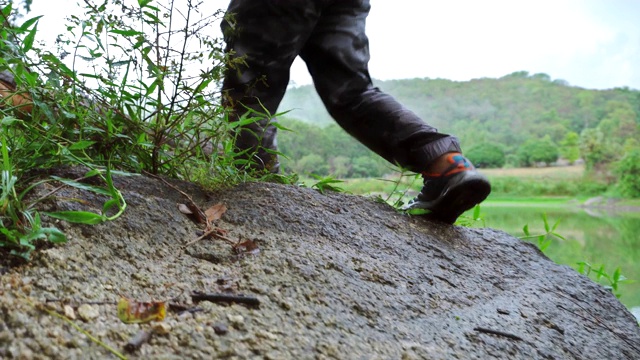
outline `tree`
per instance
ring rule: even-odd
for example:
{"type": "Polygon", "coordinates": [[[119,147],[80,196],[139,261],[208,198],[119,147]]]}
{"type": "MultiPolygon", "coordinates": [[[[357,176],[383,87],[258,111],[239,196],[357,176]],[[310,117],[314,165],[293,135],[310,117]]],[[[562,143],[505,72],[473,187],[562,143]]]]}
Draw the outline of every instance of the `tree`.
{"type": "Polygon", "coordinates": [[[580,137],[577,133],[573,132],[568,132],[563,139],[560,144],[560,152],[561,156],[571,163],[574,162],[580,158],[580,137]]]}
{"type": "Polygon", "coordinates": [[[516,71],[518,72],[514,72],[503,77],[506,78],[526,78],[529,76],[529,72],[527,71],[516,71]]]}
{"type": "Polygon", "coordinates": [[[465,155],[475,166],[483,168],[501,168],[505,163],[505,154],[503,148],[497,145],[488,143],[483,143],[473,147],[467,151],[465,151],[465,155]]]}
{"type": "Polygon", "coordinates": [[[555,108],[542,114],[538,120],[536,126],[533,130],[533,134],[542,137],[546,135],[550,135],[552,140],[556,143],[560,142],[568,132],[567,126],[570,122],[562,117],[555,108]]]}
{"type": "Polygon", "coordinates": [[[640,148],[636,148],[624,156],[618,163],[614,170],[618,178],[617,185],[622,195],[634,198],[640,198],[640,148]]]}
{"type": "MultiPolygon", "coordinates": [[[[629,103],[618,101],[609,101],[606,105],[606,110],[607,112],[605,116],[598,125],[598,129],[603,132],[606,143],[620,148],[628,138],[636,139],[640,137],[640,128],[636,120],[636,114],[632,107],[629,103]]],[[[616,149],[618,151],[622,150],[616,149]]]]}
{"type": "Polygon", "coordinates": [[[580,152],[583,159],[584,159],[587,170],[595,170],[599,165],[610,161],[613,157],[612,151],[606,148],[604,134],[598,128],[592,128],[590,129],[585,129],[580,136],[580,152]]]}
{"type": "Polygon", "coordinates": [[[294,170],[297,172],[307,174],[316,174],[322,176],[328,175],[328,167],[324,159],[320,155],[314,154],[310,154],[303,157],[297,161],[294,170]]]}
{"type": "Polygon", "coordinates": [[[352,162],[352,177],[375,177],[383,175],[385,168],[384,166],[381,166],[381,162],[376,160],[375,156],[362,156],[355,158],[352,162]]]}
{"type": "Polygon", "coordinates": [[[542,162],[548,164],[557,160],[559,153],[558,149],[549,136],[548,135],[541,139],[531,139],[525,142],[522,147],[518,150],[518,156],[522,164],[526,166],[531,166],[542,162]]]}
{"type": "Polygon", "coordinates": [[[531,78],[541,80],[546,82],[550,82],[551,81],[551,77],[548,74],[544,73],[538,73],[531,75],[531,78]]]}
{"type": "Polygon", "coordinates": [[[315,144],[316,146],[325,149],[328,158],[339,156],[345,156],[349,158],[354,158],[360,156],[364,156],[369,155],[371,151],[350,135],[343,129],[336,124],[332,124],[323,128],[326,140],[322,143],[315,144]]]}
{"type": "Polygon", "coordinates": [[[346,178],[350,175],[351,169],[351,161],[348,157],[344,156],[338,156],[330,159],[330,172],[334,177],[339,178],[346,178]]]}

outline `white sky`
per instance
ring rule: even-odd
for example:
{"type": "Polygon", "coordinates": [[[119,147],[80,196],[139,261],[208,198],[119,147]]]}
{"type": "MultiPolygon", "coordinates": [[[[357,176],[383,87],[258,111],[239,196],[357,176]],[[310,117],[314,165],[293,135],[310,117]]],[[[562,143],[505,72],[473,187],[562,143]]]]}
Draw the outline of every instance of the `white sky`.
{"type": "MultiPolygon", "coordinates": [[[[370,72],[372,77],[383,80],[420,77],[441,78],[462,81],[484,77],[497,78],[522,69],[531,73],[546,73],[553,79],[563,79],[575,86],[598,89],[627,86],[634,89],[640,89],[640,38],[640,0],[383,0],[371,0],[372,8],[367,24],[371,53],[370,72]]],[[[76,0],[33,0],[33,12],[26,17],[45,15],[39,26],[39,40],[53,41],[56,34],[64,31],[64,17],[79,9],[76,0]]],[[[291,78],[297,85],[310,84],[311,80],[302,61],[297,60],[292,68],[291,78]]],[[[228,0],[204,0],[208,9],[226,8],[228,0]]]]}

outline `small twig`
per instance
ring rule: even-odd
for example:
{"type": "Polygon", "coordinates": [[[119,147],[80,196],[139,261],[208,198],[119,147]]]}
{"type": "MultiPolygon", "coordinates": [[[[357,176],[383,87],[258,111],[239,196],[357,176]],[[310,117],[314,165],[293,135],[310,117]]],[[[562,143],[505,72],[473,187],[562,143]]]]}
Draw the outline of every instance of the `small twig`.
{"type": "MultiPolygon", "coordinates": [[[[218,230],[218,228],[214,228],[207,231],[202,235],[196,239],[189,242],[182,247],[185,248],[197,242],[210,236],[223,240],[232,245],[236,245],[238,243],[222,235],[216,233],[218,230]]],[[[173,189],[180,193],[188,199],[190,203],[190,211],[195,211],[191,208],[194,207],[200,212],[202,211],[195,205],[195,203],[192,198],[187,194],[168,182],[164,179],[158,176],[145,171],[144,172],[145,174],[152,177],[160,180],[173,189]]],[[[204,216],[205,220],[206,223],[206,216],[204,216]]],[[[202,217],[202,215],[199,216],[202,217]]]]}
{"type": "Polygon", "coordinates": [[[495,335],[504,337],[509,338],[515,340],[522,341],[523,339],[519,336],[504,332],[481,327],[477,327],[472,330],[477,331],[483,333],[495,335]]]}
{"type": "Polygon", "coordinates": [[[237,303],[246,305],[254,307],[259,307],[260,303],[259,299],[257,297],[241,295],[233,295],[217,293],[213,294],[201,293],[196,292],[191,295],[193,303],[196,303],[202,301],[209,301],[215,303],[237,303]]]}
{"type": "Polygon", "coordinates": [[[165,184],[181,194],[187,198],[188,202],[186,205],[193,214],[196,220],[200,223],[207,224],[207,218],[204,212],[196,205],[191,196],[181,190],[161,177],[143,170],[146,175],[157,179],[161,181],[165,184]]]}
{"type": "Polygon", "coordinates": [[[191,203],[195,204],[195,203],[191,197],[186,193],[179,189],[174,185],[170,183],[161,177],[157,175],[151,173],[147,171],[143,171],[144,174],[151,177],[155,178],[161,181],[167,185],[187,198],[191,203]]]}
{"type": "Polygon", "coordinates": [[[141,330],[132,338],[128,342],[123,348],[128,352],[133,352],[137,350],[144,344],[148,342],[151,338],[153,334],[153,331],[141,330]]]}

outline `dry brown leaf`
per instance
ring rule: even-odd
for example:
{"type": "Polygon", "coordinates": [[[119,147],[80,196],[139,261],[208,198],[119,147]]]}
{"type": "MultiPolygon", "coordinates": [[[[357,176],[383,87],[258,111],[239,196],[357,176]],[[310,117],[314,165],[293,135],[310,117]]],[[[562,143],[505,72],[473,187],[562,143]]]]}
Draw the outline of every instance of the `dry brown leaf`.
{"type": "Polygon", "coordinates": [[[208,224],[210,224],[214,221],[220,219],[227,209],[225,205],[221,203],[219,203],[214,205],[205,211],[206,216],[208,224]]]}
{"type": "Polygon", "coordinates": [[[260,250],[258,246],[255,241],[251,240],[246,240],[239,242],[233,246],[233,250],[238,254],[250,254],[254,255],[260,252],[260,250]]]}

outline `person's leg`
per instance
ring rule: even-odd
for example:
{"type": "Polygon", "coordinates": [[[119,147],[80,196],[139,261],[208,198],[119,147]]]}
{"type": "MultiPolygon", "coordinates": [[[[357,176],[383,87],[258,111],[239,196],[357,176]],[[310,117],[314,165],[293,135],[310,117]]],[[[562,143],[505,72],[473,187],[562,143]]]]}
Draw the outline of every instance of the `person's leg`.
{"type": "Polygon", "coordinates": [[[317,90],[329,112],[344,129],[369,148],[387,160],[424,176],[425,185],[420,195],[411,203],[411,207],[429,209],[435,218],[452,224],[463,212],[484,200],[490,192],[490,183],[462,156],[458,140],[453,136],[440,133],[394,99],[373,86],[368,70],[369,53],[368,40],[365,34],[365,23],[370,7],[368,0],[341,0],[325,9],[323,14],[300,54],[307,64],[317,90]]]}
{"type": "MultiPolygon", "coordinates": [[[[285,2],[274,0],[232,0],[227,10],[227,17],[221,25],[227,46],[226,50],[232,59],[242,58],[242,62],[227,67],[222,87],[223,95],[223,103],[230,111],[229,116],[231,121],[237,121],[249,108],[263,114],[265,108],[271,115],[275,114],[288,85],[290,66],[302,48],[318,19],[320,12],[316,1],[310,0],[285,2]]],[[[238,130],[235,146],[238,151],[247,151],[244,157],[252,162],[254,168],[267,170],[275,173],[280,170],[277,155],[276,127],[272,124],[277,120],[273,116],[245,126],[238,130]]]]}
{"type": "Polygon", "coordinates": [[[449,152],[460,152],[460,147],[456,137],[440,133],[398,102],[392,97],[373,86],[368,70],[369,52],[368,41],[365,31],[365,22],[370,6],[368,0],[341,0],[326,8],[322,16],[299,56],[304,59],[313,78],[315,86],[329,112],[341,127],[369,148],[390,162],[420,173],[438,157],[449,152]]]}

